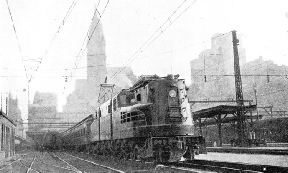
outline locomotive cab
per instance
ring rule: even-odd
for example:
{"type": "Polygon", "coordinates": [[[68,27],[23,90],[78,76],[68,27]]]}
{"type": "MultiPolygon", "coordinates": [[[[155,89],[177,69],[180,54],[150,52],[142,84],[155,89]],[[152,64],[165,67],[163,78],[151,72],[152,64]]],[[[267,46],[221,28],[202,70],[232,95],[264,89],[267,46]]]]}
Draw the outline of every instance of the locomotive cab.
{"type": "Polygon", "coordinates": [[[193,159],[196,152],[197,153],[206,153],[205,141],[203,137],[194,135],[194,126],[189,104],[188,102],[187,89],[184,79],[178,79],[179,76],[168,75],[167,77],[161,78],[157,76],[144,76],[136,83],[132,89],[134,93],[135,102],[135,108],[137,109],[136,105],[142,104],[142,107],[138,108],[140,110],[145,114],[147,123],[146,127],[141,134],[141,131],[138,136],[145,136],[150,138],[150,143],[153,153],[154,158],[161,161],[173,158],[174,159],[178,159],[180,155],[187,158],[185,159],[193,159]]]}

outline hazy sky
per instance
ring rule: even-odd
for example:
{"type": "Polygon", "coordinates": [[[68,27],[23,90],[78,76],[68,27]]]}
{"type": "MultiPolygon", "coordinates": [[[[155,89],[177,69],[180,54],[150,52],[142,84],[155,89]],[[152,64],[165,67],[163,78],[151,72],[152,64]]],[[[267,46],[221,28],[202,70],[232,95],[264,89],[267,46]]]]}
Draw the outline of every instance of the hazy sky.
{"type": "Polygon", "coordinates": [[[247,54],[246,59],[250,61],[262,56],[266,60],[270,59],[279,65],[288,65],[288,0],[282,0],[200,0],[196,1],[192,0],[109,0],[101,0],[98,5],[98,0],[18,0],[2,0],[0,4],[0,25],[1,89],[3,93],[10,91],[16,93],[21,100],[22,106],[27,105],[27,81],[25,77],[24,64],[26,68],[26,73],[34,76],[30,83],[30,100],[36,90],[54,92],[59,95],[59,101],[63,103],[67,95],[73,89],[75,77],[66,84],[63,76],[69,75],[75,63],[79,61],[78,68],[73,76],[85,77],[85,65],[86,53],[79,57],[82,53],[81,49],[95,10],[97,6],[100,14],[105,10],[101,19],[105,36],[106,44],[107,66],[114,66],[130,65],[137,76],[144,74],[156,74],[163,76],[169,73],[179,74],[190,83],[190,61],[196,58],[202,50],[210,48],[210,39],[216,33],[224,33],[235,30],[242,36],[243,44],[247,54]],[[171,16],[172,24],[166,23],[162,28],[163,34],[158,29],[171,16]],[[133,56],[144,44],[145,49],[133,56]],[[43,59],[36,73],[35,70],[38,66],[41,59],[43,59]],[[155,42],[148,40],[152,35],[155,42]],[[73,4],[68,14],[67,13],[71,4],[73,4]],[[13,23],[17,34],[17,38],[13,27],[13,23]],[[154,34],[161,34],[156,38],[154,34]],[[10,13],[8,9],[7,1],[9,5],[10,13]],[[177,10],[181,3],[183,5],[177,10]],[[13,19],[12,23],[10,12],[13,19]],[[26,91],[22,92],[25,87],[26,91]]]}

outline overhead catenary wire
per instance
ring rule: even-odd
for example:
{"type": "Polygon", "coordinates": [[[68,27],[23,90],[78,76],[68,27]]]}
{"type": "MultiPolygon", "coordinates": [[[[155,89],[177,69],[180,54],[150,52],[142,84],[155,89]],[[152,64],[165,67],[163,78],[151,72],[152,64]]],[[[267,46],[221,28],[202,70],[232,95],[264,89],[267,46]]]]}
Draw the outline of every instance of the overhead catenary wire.
{"type": "MultiPolygon", "coordinates": [[[[41,65],[44,58],[47,54],[55,39],[60,32],[73,10],[78,1],[79,0],[74,0],[70,6],[58,28],[50,42],[44,53],[39,60],[38,64],[36,68],[34,70],[36,73],[39,69],[40,65],[41,65]]],[[[29,80],[30,82],[33,77],[31,74],[31,78],[29,80]]]]}
{"type": "MultiPolygon", "coordinates": [[[[87,34],[86,34],[82,43],[81,49],[80,50],[77,56],[77,58],[74,64],[77,69],[78,64],[82,58],[84,53],[87,48],[88,47],[84,45],[90,44],[89,43],[94,33],[100,22],[102,17],[104,14],[109,3],[109,0],[108,0],[105,6],[103,11],[102,12],[100,16],[99,14],[99,19],[96,25],[93,29],[92,34],[91,32],[91,37],[89,37],[90,33],[89,35],[90,29],[93,23],[91,22],[91,23],[88,29],[87,34]],[[87,44],[86,41],[87,37],[88,39],[87,44]],[[79,61],[78,59],[79,57],[79,61]]],[[[92,21],[93,21],[95,16],[96,16],[96,12],[98,12],[99,13],[97,8],[96,8],[91,21],[92,21]]],[[[75,71],[73,72],[71,72],[71,74],[75,73],[75,71]]],[[[100,2],[99,2],[97,6],[98,8],[98,6],[100,2]]]]}
{"type": "MultiPolygon", "coordinates": [[[[136,59],[142,59],[151,57],[165,54],[169,54],[173,52],[179,51],[185,49],[193,47],[197,45],[205,43],[211,41],[211,39],[207,39],[207,40],[197,42],[197,43],[187,46],[182,47],[177,49],[169,50],[155,54],[151,55],[149,55],[141,57],[137,57],[136,59]]],[[[42,71],[64,71],[68,69],[69,70],[87,69],[87,67],[98,67],[103,65],[94,65],[96,66],[91,66],[79,67],[77,66],[73,68],[69,68],[55,69],[42,69],[42,71]]],[[[125,61],[120,61],[113,63],[106,64],[106,66],[109,66],[122,63],[127,61],[123,60],[125,61]]],[[[212,40],[222,36],[228,34],[229,32],[222,34],[212,38],[212,40]]],[[[2,69],[9,70],[22,70],[20,69],[6,68],[2,68],[2,69]]],[[[90,54],[92,55],[86,55],[89,56],[94,56],[94,54],[90,54]]],[[[36,60],[32,59],[30,60],[34,61],[36,60]]],[[[89,28],[90,28],[92,23],[91,23],[89,28]]],[[[77,58],[76,61],[74,62],[77,62],[77,58]]],[[[86,39],[88,38],[86,37],[85,37],[86,39]]],[[[78,57],[80,57],[79,55],[78,57]]],[[[26,59],[25,61],[27,61],[26,59]]]]}
{"type": "Polygon", "coordinates": [[[27,80],[28,78],[28,76],[27,69],[24,62],[24,58],[22,52],[22,51],[18,37],[16,30],[16,29],[12,15],[8,1],[9,0],[6,0],[6,2],[10,16],[12,23],[13,27],[17,42],[19,51],[20,51],[22,63],[24,67],[26,78],[27,80]]]}
{"type": "MultiPolygon", "coordinates": [[[[65,92],[67,85],[69,77],[71,80],[73,76],[76,71],[77,68],[83,56],[85,51],[88,48],[84,45],[90,44],[89,43],[91,39],[103,16],[105,12],[110,1],[108,0],[101,14],[101,16],[97,9],[100,3],[100,0],[98,3],[92,18],[91,21],[90,25],[82,43],[82,45],[79,51],[76,59],[74,63],[75,69],[74,67],[74,71],[71,71],[69,75],[68,74],[67,82],[65,82],[66,86],[64,86],[64,90],[65,92]],[[91,36],[89,39],[89,35],[90,29],[93,23],[94,17],[96,16],[96,12],[98,12],[99,16],[99,19],[91,34],[91,36]],[[86,44],[87,37],[88,39],[87,43],[86,44]],[[85,46],[85,48],[83,47],[85,46]]],[[[63,93],[64,95],[64,92],[63,93]]]]}
{"type": "MultiPolygon", "coordinates": [[[[190,48],[200,44],[202,44],[208,41],[211,41],[209,40],[204,40],[206,41],[201,41],[189,46],[185,46],[178,49],[169,50],[154,54],[140,57],[136,58],[137,59],[143,59],[147,58],[161,55],[168,54],[178,51],[180,51],[184,49],[190,48]]],[[[75,68],[75,70],[82,69],[86,68],[87,70],[87,67],[99,67],[104,65],[96,65],[94,66],[77,67],[68,68],[64,68],[50,69],[43,69],[40,71],[65,71],[66,69],[70,70],[74,70],[75,68]]],[[[107,65],[105,66],[111,66],[117,64],[119,64],[127,61],[125,60],[121,61],[118,61],[114,63],[105,64],[107,65]]],[[[7,68],[3,68],[1,69],[10,70],[20,70],[22,69],[7,68]]],[[[89,56],[94,56],[94,54],[90,54],[92,55],[86,55],[89,56]]]]}
{"type": "Polygon", "coordinates": [[[184,10],[173,20],[172,19],[176,13],[183,5],[186,1],[187,0],[184,0],[176,9],[167,19],[162,25],[158,28],[138,50],[128,59],[126,63],[124,63],[124,67],[122,68],[112,75],[111,79],[108,80],[110,80],[114,79],[117,75],[123,71],[126,67],[128,65],[141,53],[151,45],[160,35],[164,33],[167,29],[168,28],[185,12],[197,1],[195,0],[184,10]],[[166,28],[163,27],[167,24],[166,28]]]}

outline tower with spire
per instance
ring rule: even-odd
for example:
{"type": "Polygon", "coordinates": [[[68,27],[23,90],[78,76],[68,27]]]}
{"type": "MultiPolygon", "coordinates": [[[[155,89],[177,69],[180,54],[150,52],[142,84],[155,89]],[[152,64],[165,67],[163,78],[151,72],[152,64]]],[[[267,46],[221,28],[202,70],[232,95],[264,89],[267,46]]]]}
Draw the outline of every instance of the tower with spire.
{"type": "Polygon", "coordinates": [[[89,40],[87,44],[87,85],[88,91],[87,96],[89,100],[89,105],[93,107],[97,106],[97,102],[100,88],[100,84],[105,82],[105,79],[107,75],[106,63],[105,44],[105,40],[101,22],[96,13],[95,12],[89,31],[89,40]]]}

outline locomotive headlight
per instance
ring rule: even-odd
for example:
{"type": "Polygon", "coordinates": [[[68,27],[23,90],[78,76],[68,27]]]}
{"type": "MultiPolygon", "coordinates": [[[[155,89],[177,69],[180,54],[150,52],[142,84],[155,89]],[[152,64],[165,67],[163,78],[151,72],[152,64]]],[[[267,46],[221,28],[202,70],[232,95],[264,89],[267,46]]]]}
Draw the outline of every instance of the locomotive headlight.
{"type": "Polygon", "coordinates": [[[175,90],[170,90],[169,92],[169,96],[172,97],[176,97],[177,94],[175,90]]]}

